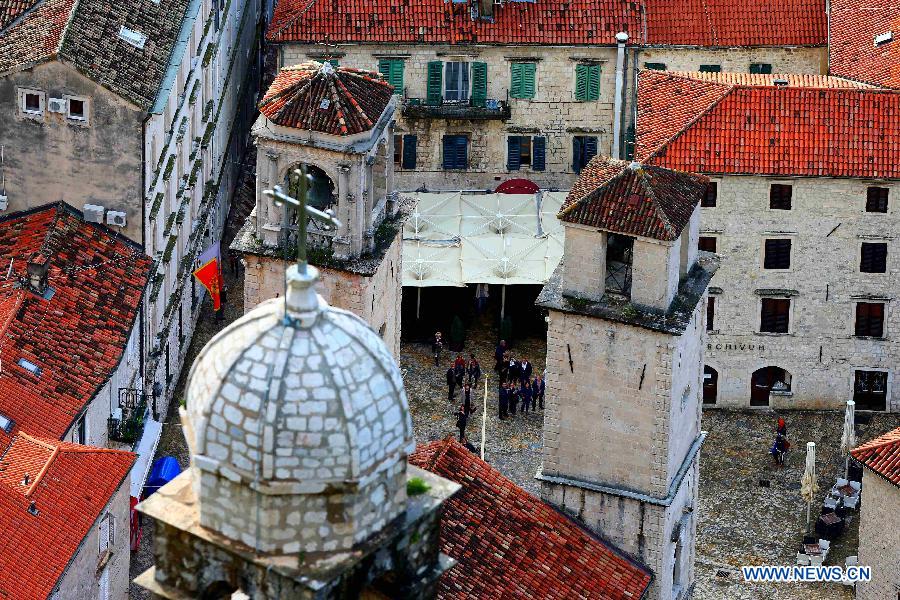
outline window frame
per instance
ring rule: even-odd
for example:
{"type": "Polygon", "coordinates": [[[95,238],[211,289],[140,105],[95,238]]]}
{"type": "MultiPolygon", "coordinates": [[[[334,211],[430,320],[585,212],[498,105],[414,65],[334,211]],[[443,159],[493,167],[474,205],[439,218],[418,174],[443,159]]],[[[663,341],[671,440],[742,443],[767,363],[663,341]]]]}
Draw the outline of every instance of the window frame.
{"type": "Polygon", "coordinates": [[[470,135],[463,133],[445,133],[441,139],[441,148],[442,152],[441,161],[442,170],[447,171],[466,171],[469,167],[469,149],[471,142],[470,135]],[[447,138],[465,139],[465,165],[461,167],[459,166],[447,166],[446,147],[447,149],[447,138]]]}
{"type": "Polygon", "coordinates": [[[649,61],[644,63],[644,70],[650,70],[663,72],[667,71],[667,63],[649,61]]]}
{"type": "Polygon", "coordinates": [[[43,118],[47,110],[46,101],[46,93],[40,90],[29,88],[18,88],[18,95],[19,99],[18,106],[18,111],[20,115],[28,118],[39,119],[43,118]],[[27,107],[27,98],[30,94],[38,96],[39,109],[36,111],[29,110],[27,107]]]}
{"type": "MultiPolygon", "coordinates": [[[[787,211],[793,210],[793,183],[774,182],[769,184],[768,199],[768,210],[787,211]],[[787,199],[788,207],[786,208],[778,208],[773,206],[773,196],[775,189],[782,189],[787,188],[790,192],[787,199]]],[[[778,199],[783,201],[783,198],[778,199]]]]}
{"type": "Polygon", "coordinates": [[[719,182],[715,180],[710,180],[706,190],[700,202],[700,208],[713,208],[717,207],[719,190],[718,185],[719,182]],[[712,198],[710,205],[710,194],[712,198]],[[712,189],[712,194],[709,193],[712,189]]]}
{"type": "Polygon", "coordinates": [[[853,302],[852,323],[852,336],[856,338],[867,339],[887,339],[887,333],[886,329],[887,321],[887,302],[883,301],[873,301],[867,300],[853,302]],[[881,306],[880,325],[880,334],[871,333],[872,327],[872,315],[867,315],[863,318],[869,319],[867,332],[860,333],[860,310],[864,307],[871,307],[874,306],[881,306]]]}
{"type": "Polygon", "coordinates": [[[748,70],[750,74],[754,74],[767,75],[773,74],[773,65],[770,63],[750,63],[748,70]]]}
{"type": "Polygon", "coordinates": [[[718,244],[718,240],[719,236],[711,234],[701,233],[698,237],[698,242],[697,246],[698,250],[710,252],[717,253],[718,244]],[[710,240],[710,238],[713,242],[714,250],[704,250],[701,245],[703,242],[703,240],[710,240]]]}
{"type": "Polygon", "coordinates": [[[533,61],[517,61],[510,61],[510,74],[509,97],[513,99],[522,100],[532,100],[536,97],[537,81],[537,63],[533,61]],[[514,86],[517,69],[519,72],[519,89],[514,86]],[[529,74],[531,78],[530,87],[526,82],[529,74]]]}
{"type": "Polygon", "coordinates": [[[709,294],[707,298],[705,331],[708,333],[712,332],[716,332],[719,330],[715,327],[716,315],[716,295],[709,294]]]}
{"type": "Polygon", "coordinates": [[[67,120],[81,124],[85,124],[89,123],[89,99],[83,96],[65,95],[64,98],[66,102],[66,116],[67,120]],[[78,101],[82,102],[84,111],[82,117],[73,116],[71,109],[71,105],[72,101],[78,101]]]}
{"type": "Polygon", "coordinates": [[[572,145],[573,151],[572,162],[573,172],[580,173],[587,165],[599,152],[599,136],[593,135],[572,135],[572,145]],[[585,152],[585,144],[588,139],[593,139],[594,153],[586,160],[584,160],[585,152]],[[580,150],[580,157],[576,157],[575,149],[576,140],[580,140],[578,142],[580,150]],[[576,158],[580,158],[581,162],[580,167],[576,161],[576,158]]]}
{"type": "Polygon", "coordinates": [[[722,66],[719,64],[700,64],[698,70],[699,72],[710,73],[720,73],[722,70],[722,66]]]}
{"type": "MultiPolygon", "coordinates": [[[[890,187],[873,185],[866,188],[866,198],[864,208],[864,212],[868,214],[887,214],[890,209],[890,187]],[[869,208],[873,205],[872,193],[875,190],[884,191],[884,198],[876,198],[873,202],[884,202],[883,210],[874,210],[869,208]]],[[[880,206],[875,208],[881,208],[880,206]]]]}
{"type": "Polygon", "coordinates": [[[858,273],[875,274],[887,274],[889,271],[888,259],[889,260],[888,244],[886,240],[862,240],[859,245],[858,256],[858,273]],[[865,247],[874,247],[876,246],[884,247],[884,269],[880,271],[867,270],[863,270],[863,263],[865,260],[865,247]]]}
{"type": "Polygon", "coordinates": [[[789,296],[764,296],[759,298],[758,309],[757,313],[759,315],[757,327],[757,333],[767,335],[790,335],[793,331],[793,317],[794,305],[793,298],[789,296]],[[763,330],[763,309],[768,301],[787,301],[787,324],[786,331],[779,331],[763,330]]]}
{"type": "Polygon", "coordinates": [[[377,69],[382,75],[385,81],[394,87],[394,94],[398,95],[402,95],[404,91],[405,79],[405,59],[394,57],[383,57],[378,58],[377,69]],[[383,71],[381,67],[386,67],[387,72],[383,71]]]}
{"type": "Polygon", "coordinates": [[[444,61],[442,98],[445,103],[465,103],[471,101],[472,87],[471,61],[452,60],[452,61],[444,61]],[[451,66],[462,65],[457,75],[456,87],[454,91],[456,95],[465,97],[452,98],[448,98],[450,90],[449,86],[451,81],[450,72],[451,66]]]}
{"type": "Polygon", "coordinates": [[[761,250],[761,268],[765,271],[784,272],[788,272],[792,270],[794,265],[793,254],[793,238],[784,236],[775,236],[773,237],[764,237],[762,241],[761,250]],[[769,242],[788,242],[787,259],[788,267],[770,267],[766,266],[769,256],[769,242]]]}
{"type": "Polygon", "coordinates": [[[602,65],[598,63],[584,62],[579,62],[574,65],[574,78],[573,97],[576,102],[590,102],[599,101],[601,96],[601,81],[603,73],[602,65]],[[584,95],[579,97],[579,76],[584,77],[584,95]]]}

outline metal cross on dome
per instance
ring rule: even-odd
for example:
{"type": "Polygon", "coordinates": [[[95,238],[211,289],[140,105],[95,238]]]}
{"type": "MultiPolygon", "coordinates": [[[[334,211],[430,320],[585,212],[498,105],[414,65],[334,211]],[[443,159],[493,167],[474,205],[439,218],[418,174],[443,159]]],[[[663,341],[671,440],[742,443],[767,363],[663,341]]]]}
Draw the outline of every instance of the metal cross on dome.
{"type": "Polygon", "coordinates": [[[326,230],[336,229],[342,226],[341,222],[335,217],[334,212],[330,209],[323,211],[308,205],[308,184],[312,177],[306,171],[306,166],[304,165],[294,170],[293,174],[299,178],[299,198],[294,198],[285,194],[281,186],[277,185],[272,190],[264,190],[263,194],[271,198],[277,206],[288,204],[296,208],[298,215],[297,267],[300,275],[307,275],[307,228],[308,218],[312,218],[323,223],[326,230]]]}

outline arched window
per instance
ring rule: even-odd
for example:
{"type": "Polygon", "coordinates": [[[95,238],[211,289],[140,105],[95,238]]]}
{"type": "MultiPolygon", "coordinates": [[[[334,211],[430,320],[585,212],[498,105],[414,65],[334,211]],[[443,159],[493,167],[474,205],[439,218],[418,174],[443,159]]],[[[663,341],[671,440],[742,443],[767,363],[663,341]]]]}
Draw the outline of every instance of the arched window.
{"type": "Polygon", "coordinates": [[[770,393],[774,392],[779,393],[789,393],[791,390],[791,374],[786,370],[776,366],[767,366],[756,371],[752,374],[751,381],[751,391],[750,406],[769,406],[770,393]]]}
{"type": "MultiPolygon", "coordinates": [[[[337,201],[335,186],[330,177],[321,168],[310,164],[306,164],[307,172],[311,179],[308,184],[308,197],[309,205],[321,210],[333,208],[337,201]]],[[[299,196],[299,179],[294,172],[302,166],[298,164],[291,168],[286,176],[285,185],[291,196],[295,197],[299,196]]]]}

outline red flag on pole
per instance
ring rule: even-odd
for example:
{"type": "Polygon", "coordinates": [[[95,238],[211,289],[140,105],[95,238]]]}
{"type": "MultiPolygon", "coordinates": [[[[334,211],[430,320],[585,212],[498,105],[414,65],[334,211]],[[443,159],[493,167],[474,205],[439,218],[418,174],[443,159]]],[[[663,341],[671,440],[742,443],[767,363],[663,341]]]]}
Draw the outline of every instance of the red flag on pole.
{"type": "Polygon", "coordinates": [[[211,296],[214,310],[218,312],[221,308],[221,292],[223,285],[220,267],[220,262],[218,252],[218,243],[201,255],[201,265],[192,273],[197,279],[209,292],[211,296]]]}

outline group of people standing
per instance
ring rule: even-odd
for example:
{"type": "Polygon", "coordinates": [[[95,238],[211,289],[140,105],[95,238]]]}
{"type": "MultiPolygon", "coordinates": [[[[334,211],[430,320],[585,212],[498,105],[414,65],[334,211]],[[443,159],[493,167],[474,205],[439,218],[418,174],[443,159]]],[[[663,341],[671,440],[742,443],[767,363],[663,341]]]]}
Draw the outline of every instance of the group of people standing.
{"type": "Polygon", "coordinates": [[[515,416],[519,409],[524,414],[544,408],[545,381],[541,373],[535,373],[533,365],[527,358],[517,359],[510,355],[505,340],[501,340],[495,350],[495,371],[498,375],[499,382],[498,397],[499,419],[504,420],[509,416],[515,416]]]}

